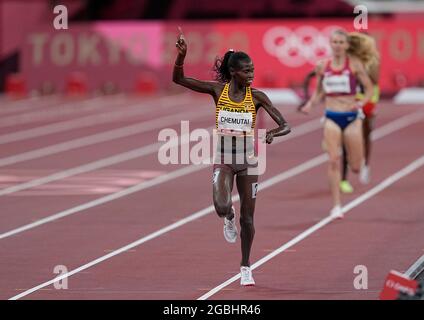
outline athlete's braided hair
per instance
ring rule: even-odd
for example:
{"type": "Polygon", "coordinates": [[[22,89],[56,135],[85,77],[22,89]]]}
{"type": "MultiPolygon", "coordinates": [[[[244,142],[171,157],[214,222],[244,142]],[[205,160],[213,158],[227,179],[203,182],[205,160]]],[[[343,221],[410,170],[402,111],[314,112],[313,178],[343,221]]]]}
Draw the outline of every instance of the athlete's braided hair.
{"type": "Polygon", "coordinates": [[[225,55],[221,58],[216,58],[213,69],[216,74],[215,79],[222,83],[229,82],[231,79],[230,68],[237,70],[240,68],[240,62],[243,61],[249,62],[251,59],[247,54],[241,51],[236,52],[231,49],[225,53],[225,55]]]}

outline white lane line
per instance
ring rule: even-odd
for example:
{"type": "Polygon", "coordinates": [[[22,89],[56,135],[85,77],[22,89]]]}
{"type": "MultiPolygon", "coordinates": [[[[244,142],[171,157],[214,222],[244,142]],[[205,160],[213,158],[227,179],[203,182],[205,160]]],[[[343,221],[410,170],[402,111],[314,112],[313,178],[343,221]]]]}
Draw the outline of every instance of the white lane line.
{"type": "Polygon", "coordinates": [[[105,158],[72,168],[54,173],[50,175],[35,179],[15,185],[0,190],[0,196],[8,195],[17,192],[25,190],[63,179],[80,174],[86,173],[92,171],[117,164],[152,154],[158,151],[162,143],[156,143],[143,147],[134,149],[129,151],[105,158]]]}
{"type": "MultiPolygon", "coordinates": [[[[349,211],[358,206],[390,186],[399,180],[415,171],[424,165],[424,155],[423,155],[399,171],[387,178],[379,184],[352,201],[343,207],[342,210],[345,214],[349,211]]],[[[251,269],[253,270],[264,264],[273,258],[306,238],[318,230],[330,223],[333,219],[328,216],[280,247],[251,265],[251,269]]],[[[240,279],[240,274],[237,274],[205,294],[198,298],[198,300],[205,300],[207,299],[232,283],[240,279]]]]}
{"type": "MultiPolygon", "coordinates": [[[[77,273],[111,258],[121,253],[131,249],[171,231],[188,223],[211,213],[214,211],[214,206],[212,205],[203,209],[159,230],[114,251],[97,259],[75,269],[51,280],[39,285],[9,299],[11,300],[15,300],[30,294],[55,282],[71,276],[77,273]]],[[[287,179],[301,172],[310,169],[316,165],[311,164],[311,160],[306,163],[287,171],[284,177],[287,179]]],[[[239,199],[238,195],[232,196],[233,202],[237,202],[239,199]]],[[[260,187],[262,191],[265,188],[260,187]]]]}
{"type": "MultiPolygon", "coordinates": [[[[38,127],[0,135],[0,145],[3,144],[25,140],[48,135],[55,133],[62,132],[74,129],[92,126],[96,126],[102,124],[119,121],[123,119],[129,118],[155,110],[159,107],[170,107],[171,104],[158,101],[155,103],[141,106],[141,102],[115,107],[120,110],[112,110],[111,112],[96,114],[74,119],[54,123],[38,127]]],[[[179,107],[174,100],[172,107],[179,107]]],[[[179,102],[181,105],[187,102],[187,100],[179,102]]]]}
{"type": "MultiPolygon", "coordinates": [[[[79,174],[85,173],[113,165],[114,165],[140,157],[146,156],[158,151],[163,142],[155,143],[144,147],[138,148],[109,157],[105,158],[89,163],[62,171],[43,177],[5,188],[0,190],[0,196],[11,194],[20,191],[35,187],[66,178],[79,174]]],[[[273,145],[301,136],[318,129],[321,127],[319,119],[314,119],[298,126],[294,128],[291,134],[275,141],[273,145]]],[[[185,138],[185,134],[179,139],[182,141],[188,141],[185,138]]]]}
{"type": "MultiPolygon", "coordinates": [[[[109,195],[76,207],[63,211],[34,222],[0,234],[0,240],[17,234],[50,222],[95,206],[109,201],[111,195],[109,195]]],[[[305,162],[301,165],[280,174],[261,183],[261,188],[267,188],[283,179],[284,180],[290,178],[294,175],[301,174],[303,171],[308,170],[325,162],[327,158],[327,154],[322,154],[305,162]]],[[[381,138],[393,132],[390,128],[395,127],[399,130],[418,121],[424,115],[421,111],[403,117],[387,124],[379,129],[375,130],[373,140],[381,138]]],[[[315,119],[300,126],[298,130],[294,130],[294,133],[276,141],[274,144],[283,142],[305,134],[311,132],[316,129],[319,124],[319,120],[315,119]]],[[[173,172],[163,176],[168,177],[164,180],[157,178],[146,182],[142,182],[127,189],[122,190],[118,192],[122,197],[132,193],[126,193],[127,190],[137,190],[137,188],[143,188],[147,185],[151,187],[158,184],[151,184],[152,182],[159,181],[165,182],[171,180],[173,172]]],[[[192,165],[187,167],[186,174],[197,171],[196,166],[192,165]]],[[[151,145],[143,152],[150,152],[159,146],[151,145]]],[[[135,153],[126,155],[129,157],[138,154],[136,149],[135,153]]],[[[238,198],[234,198],[234,201],[238,201],[238,198]]],[[[10,190],[16,192],[18,189],[10,190]]],[[[113,200],[118,199],[113,197],[113,200]]]]}
{"type": "Polygon", "coordinates": [[[62,218],[88,209],[104,204],[129,195],[154,186],[202,169],[207,165],[199,165],[197,166],[188,166],[157,177],[152,179],[135,185],[120,191],[94,200],[63,211],[58,213],[36,221],[36,222],[28,224],[4,233],[0,234],[0,239],[6,238],[39,226],[62,218]]]}
{"type": "MultiPolygon", "coordinates": [[[[138,246],[143,243],[158,237],[188,223],[213,212],[215,207],[212,205],[188,216],[178,221],[127,245],[88,263],[73,270],[21,293],[9,299],[12,300],[16,300],[52,284],[57,281],[67,278],[79,272],[87,269],[93,266],[111,258],[121,253],[138,246]]],[[[315,167],[325,162],[327,158],[327,154],[321,154],[293,168],[281,173],[277,176],[267,180],[259,184],[259,190],[263,190],[281,182],[315,167]]],[[[239,195],[237,194],[232,197],[233,202],[239,201],[239,195]]],[[[385,125],[385,128],[390,127],[390,123],[385,125]]],[[[377,140],[385,135],[380,135],[377,140]]],[[[392,122],[397,124],[397,120],[392,122]]],[[[404,126],[408,126],[406,122],[404,126]]],[[[120,192],[120,193],[125,192],[125,190],[120,192]]],[[[386,132],[390,132],[387,129],[386,132]]]]}
{"type": "MultiPolygon", "coordinates": [[[[0,128],[32,123],[42,121],[46,121],[59,116],[65,116],[87,112],[94,111],[105,106],[98,103],[103,101],[106,103],[111,100],[103,96],[99,96],[79,101],[61,101],[56,104],[49,105],[47,109],[41,106],[42,109],[17,115],[13,115],[0,119],[0,128]]],[[[118,96],[113,98],[119,98],[118,96]]]]}
{"type": "Polygon", "coordinates": [[[43,157],[95,144],[114,140],[164,127],[164,126],[173,124],[183,120],[191,120],[202,117],[210,113],[210,111],[205,108],[201,108],[202,111],[193,112],[191,111],[178,114],[173,114],[168,116],[130,125],[120,128],[110,130],[88,136],[67,141],[45,147],[14,155],[8,157],[0,158],[0,167],[2,167],[18,163],[43,157]]]}
{"type": "MultiPolygon", "coordinates": [[[[77,101],[60,101],[56,104],[51,105],[46,109],[43,105],[41,110],[11,116],[0,119],[0,128],[31,123],[35,122],[51,120],[52,118],[63,117],[73,115],[80,115],[100,109],[104,112],[104,109],[113,107],[117,102],[119,103],[123,102],[127,99],[132,100],[133,98],[123,94],[115,94],[117,95],[105,96],[99,96],[77,101]]],[[[139,104],[149,104],[158,103],[166,105],[168,104],[172,104],[183,99],[187,100],[191,96],[186,93],[172,95],[163,97],[154,97],[141,100],[139,104]]]]}
{"type": "MultiPolygon", "coordinates": [[[[17,234],[39,226],[56,220],[95,206],[117,199],[118,198],[110,198],[110,196],[106,196],[71,209],[63,211],[45,218],[0,234],[0,240],[17,234]]],[[[190,174],[208,167],[209,165],[200,166],[198,165],[191,165],[182,169],[178,169],[151,180],[142,182],[129,188],[122,190],[118,192],[119,198],[157,185],[190,174]]],[[[274,144],[280,143],[306,134],[315,130],[320,126],[319,119],[315,119],[299,126],[294,128],[291,135],[275,141],[274,144]]],[[[163,143],[159,143],[140,149],[144,149],[140,150],[137,149],[126,154],[127,159],[132,157],[134,158],[141,155],[142,152],[147,153],[151,153],[157,150],[163,143]]],[[[24,183],[20,190],[18,189],[20,185],[3,190],[9,193],[22,190],[22,187],[32,187],[31,184],[26,185],[24,183]]],[[[184,135],[181,140],[180,138],[169,145],[178,145],[179,140],[185,141],[184,135]]],[[[119,160],[113,157],[108,161],[110,162],[119,160]]],[[[58,179],[62,177],[59,175],[54,178],[58,179]]]]}
{"type": "Polygon", "coordinates": [[[60,103],[61,100],[59,95],[56,94],[49,96],[32,97],[25,100],[13,101],[13,104],[8,104],[4,105],[4,102],[0,102],[0,115],[2,116],[9,115],[13,113],[19,114],[18,113],[30,110],[30,109],[41,108],[55,104],[60,103]]]}
{"type": "MultiPolygon", "coordinates": [[[[5,188],[0,190],[0,196],[8,195],[13,193],[42,185],[51,182],[67,178],[79,174],[85,173],[102,168],[120,163],[151,154],[159,150],[162,143],[155,143],[144,147],[138,148],[109,157],[105,158],[89,163],[62,171],[43,177],[5,188]]],[[[319,120],[312,120],[294,128],[292,133],[288,136],[283,137],[277,140],[273,143],[274,145],[308,133],[320,128],[319,120]]],[[[180,138],[181,141],[188,141],[188,139],[184,139],[185,135],[180,138]]],[[[212,130],[212,126],[206,130],[212,130]]]]}
{"type": "Polygon", "coordinates": [[[424,270],[424,255],[422,255],[418,260],[414,262],[414,264],[410,266],[406,272],[404,274],[410,278],[412,279],[416,279],[420,273],[424,270]]]}

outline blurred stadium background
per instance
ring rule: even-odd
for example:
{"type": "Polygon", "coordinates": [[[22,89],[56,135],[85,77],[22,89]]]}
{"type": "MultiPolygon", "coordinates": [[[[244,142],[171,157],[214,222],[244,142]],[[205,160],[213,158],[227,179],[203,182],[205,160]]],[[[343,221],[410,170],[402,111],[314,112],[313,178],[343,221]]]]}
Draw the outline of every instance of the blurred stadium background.
{"type": "MultiPolygon", "coordinates": [[[[0,0],[1,31],[0,38],[0,90],[10,95],[21,96],[57,93],[76,94],[114,93],[119,92],[149,94],[179,90],[169,79],[176,52],[174,47],[178,24],[182,26],[189,43],[189,52],[186,72],[200,78],[212,78],[211,69],[214,58],[230,48],[247,51],[253,58],[256,66],[255,87],[292,89],[298,93],[304,76],[313,67],[317,60],[329,54],[328,35],[332,28],[339,26],[353,32],[354,6],[360,4],[367,6],[369,16],[367,32],[376,38],[382,57],[381,88],[384,97],[392,97],[406,87],[424,87],[424,1],[288,0],[241,1],[215,0],[173,0],[62,0],[0,0]],[[69,30],[55,30],[53,26],[54,15],[53,8],[60,4],[68,8],[69,30]]],[[[414,91],[420,101],[422,91],[414,91]]],[[[409,93],[408,99],[417,99],[409,93]]],[[[291,95],[285,95],[289,102],[291,95]]]]}

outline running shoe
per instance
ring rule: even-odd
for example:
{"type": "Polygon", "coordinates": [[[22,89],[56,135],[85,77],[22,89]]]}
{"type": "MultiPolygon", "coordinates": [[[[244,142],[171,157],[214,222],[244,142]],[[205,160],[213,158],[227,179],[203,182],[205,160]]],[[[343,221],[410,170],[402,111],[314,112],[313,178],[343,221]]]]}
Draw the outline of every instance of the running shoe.
{"type": "Polygon", "coordinates": [[[231,243],[235,243],[237,238],[237,231],[235,210],[233,206],[231,209],[233,213],[233,217],[231,220],[227,219],[227,217],[224,218],[224,229],[223,227],[224,236],[227,242],[231,243]]]}
{"type": "Polygon", "coordinates": [[[369,183],[370,181],[370,170],[368,166],[367,165],[363,165],[361,168],[359,178],[360,182],[365,185],[369,183]]]}
{"type": "Polygon", "coordinates": [[[341,206],[339,205],[336,206],[332,209],[330,213],[330,217],[334,219],[342,219],[344,217],[341,206]]]}
{"type": "Polygon", "coordinates": [[[243,286],[254,286],[255,284],[250,267],[246,266],[242,266],[240,269],[241,275],[241,280],[240,284],[243,286]]]}
{"type": "Polygon", "coordinates": [[[341,192],[346,193],[352,193],[354,190],[352,186],[348,180],[342,180],[340,183],[340,188],[341,192]]]}

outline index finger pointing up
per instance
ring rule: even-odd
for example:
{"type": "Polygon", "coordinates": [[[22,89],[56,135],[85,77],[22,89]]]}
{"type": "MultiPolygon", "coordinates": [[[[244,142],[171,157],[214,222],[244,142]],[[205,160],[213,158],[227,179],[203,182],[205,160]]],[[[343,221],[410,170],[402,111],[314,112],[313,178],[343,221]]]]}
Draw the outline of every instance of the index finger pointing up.
{"type": "Polygon", "coordinates": [[[179,35],[179,39],[184,39],[183,31],[182,30],[180,26],[178,26],[178,30],[180,34],[179,35]]]}

